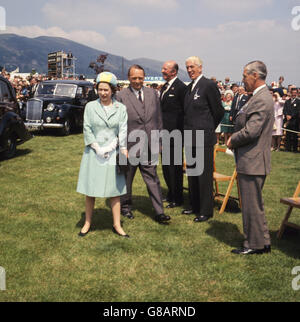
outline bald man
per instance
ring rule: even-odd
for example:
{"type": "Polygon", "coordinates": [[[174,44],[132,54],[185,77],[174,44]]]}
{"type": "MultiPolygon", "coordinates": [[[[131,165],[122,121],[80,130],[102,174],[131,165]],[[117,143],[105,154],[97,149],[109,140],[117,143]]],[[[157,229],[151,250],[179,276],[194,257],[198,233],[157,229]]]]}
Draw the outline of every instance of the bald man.
{"type": "MultiPolygon", "coordinates": [[[[179,130],[183,138],[183,115],[184,101],[186,90],[186,86],[177,76],[179,67],[175,61],[170,60],[164,63],[161,70],[163,78],[166,82],[161,89],[160,98],[163,122],[163,129],[168,131],[170,133],[175,130],[179,130]]],[[[167,165],[163,163],[162,167],[164,179],[168,188],[168,192],[166,198],[165,198],[168,203],[167,208],[173,208],[182,205],[183,201],[183,165],[175,162],[174,148],[177,143],[170,139],[170,164],[167,165]]]]}

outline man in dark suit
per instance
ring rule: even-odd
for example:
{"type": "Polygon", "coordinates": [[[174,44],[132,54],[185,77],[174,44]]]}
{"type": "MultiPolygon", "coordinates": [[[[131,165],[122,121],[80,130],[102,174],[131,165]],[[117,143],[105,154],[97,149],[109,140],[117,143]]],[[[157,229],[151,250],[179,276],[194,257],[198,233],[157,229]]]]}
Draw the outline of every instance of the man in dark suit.
{"type": "Polygon", "coordinates": [[[270,240],[270,236],[265,216],[262,195],[262,191],[267,174],[270,172],[271,156],[271,144],[274,119],[274,104],[273,99],[265,82],[267,74],[267,69],[264,63],[260,61],[255,61],[245,65],[243,76],[243,80],[247,91],[254,94],[238,113],[236,118],[235,133],[233,133],[227,144],[228,148],[234,149],[238,176],[238,180],[242,206],[243,226],[245,240],[242,248],[232,250],[232,253],[242,255],[259,254],[266,253],[271,251],[270,240]]]}
{"type": "MultiPolygon", "coordinates": [[[[300,99],[297,98],[298,92],[297,88],[292,88],[291,91],[291,98],[285,102],[283,110],[285,127],[287,130],[298,131],[299,131],[299,123],[300,103],[300,99]]],[[[286,132],[285,148],[287,152],[288,151],[298,152],[298,134],[293,132],[287,131],[286,132]]]]}
{"type": "MultiPolygon", "coordinates": [[[[184,101],[186,90],[186,85],[177,77],[178,69],[178,64],[174,61],[166,61],[162,68],[162,75],[166,82],[161,89],[160,98],[163,122],[163,129],[168,131],[170,133],[175,130],[180,131],[181,139],[183,136],[183,115],[184,101]]],[[[163,175],[168,188],[168,193],[166,198],[169,203],[166,208],[173,208],[179,206],[183,203],[183,172],[182,159],[181,164],[175,163],[175,147],[182,149],[183,144],[179,147],[176,144],[171,137],[169,148],[170,161],[169,165],[162,164],[163,175]]],[[[181,143],[183,143],[182,139],[181,143]]],[[[181,156],[182,158],[182,151],[181,156]]]]}
{"type": "MultiPolygon", "coordinates": [[[[150,199],[156,213],[155,220],[162,223],[170,220],[170,217],[165,215],[163,207],[162,194],[160,183],[157,173],[157,165],[153,163],[151,159],[158,158],[160,148],[156,149],[152,144],[152,135],[151,131],[162,131],[162,116],[160,106],[159,98],[154,89],[143,86],[145,75],[144,69],[138,65],[134,65],[129,68],[128,75],[130,86],[117,93],[116,99],[126,105],[128,116],[128,139],[127,148],[129,152],[129,168],[126,174],[126,180],[127,194],[121,197],[121,213],[128,218],[133,219],[132,208],[132,185],[137,168],[139,168],[144,181],[147,187],[150,199]],[[146,144],[142,144],[141,149],[135,149],[137,142],[131,142],[131,135],[138,130],[140,134],[145,135],[146,144]],[[147,159],[142,159],[145,151],[147,155],[147,159]],[[136,159],[140,159],[140,161],[136,162],[136,159]]],[[[140,142],[144,142],[142,137],[140,142]]]]}
{"type": "Polygon", "coordinates": [[[249,97],[245,92],[245,88],[243,86],[239,86],[238,91],[238,92],[234,97],[232,103],[230,114],[230,121],[234,123],[235,123],[235,119],[238,112],[246,103],[248,101],[249,97]]]}
{"type": "Polygon", "coordinates": [[[221,96],[217,86],[214,82],[204,77],[202,73],[202,62],[197,56],[191,56],[186,61],[186,66],[188,74],[192,81],[187,88],[184,106],[184,132],[189,131],[192,135],[191,140],[188,140],[185,134],[185,143],[184,143],[187,162],[187,171],[191,204],[192,210],[184,210],[183,213],[192,213],[196,214],[195,222],[202,222],[207,220],[213,216],[213,156],[214,146],[217,142],[216,137],[215,130],[222,119],[224,114],[224,109],[221,102],[221,96]],[[187,152],[192,151],[193,156],[196,156],[196,161],[193,165],[189,163],[187,152]],[[198,166],[200,162],[200,158],[204,158],[203,173],[195,173],[198,166]],[[197,137],[200,129],[204,132],[204,136],[203,141],[198,142],[197,137]]]}

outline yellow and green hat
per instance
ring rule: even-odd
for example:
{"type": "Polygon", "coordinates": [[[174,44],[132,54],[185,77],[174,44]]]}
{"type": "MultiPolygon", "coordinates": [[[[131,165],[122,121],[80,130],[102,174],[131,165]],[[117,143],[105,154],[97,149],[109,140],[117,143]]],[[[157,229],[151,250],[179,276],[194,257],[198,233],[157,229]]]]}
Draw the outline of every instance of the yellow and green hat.
{"type": "Polygon", "coordinates": [[[96,82],[97,84],[101,82],[103,82],[111,84],[112,86],[117,87],[117,80],[116,76],[112,73],[108,72],[103,72],[97,75],[96,82]]]}

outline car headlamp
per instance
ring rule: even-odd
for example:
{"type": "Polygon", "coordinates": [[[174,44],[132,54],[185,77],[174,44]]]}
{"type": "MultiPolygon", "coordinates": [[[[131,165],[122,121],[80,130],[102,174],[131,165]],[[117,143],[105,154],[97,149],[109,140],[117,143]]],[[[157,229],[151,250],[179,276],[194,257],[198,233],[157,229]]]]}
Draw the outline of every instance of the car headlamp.
{"type": "Polygon", "coordinates": [[[48,104],[47,109],[47,111],[51,112],[55,109],[55,105],[53,103],[49,103],[51,104],[48,104]]]}

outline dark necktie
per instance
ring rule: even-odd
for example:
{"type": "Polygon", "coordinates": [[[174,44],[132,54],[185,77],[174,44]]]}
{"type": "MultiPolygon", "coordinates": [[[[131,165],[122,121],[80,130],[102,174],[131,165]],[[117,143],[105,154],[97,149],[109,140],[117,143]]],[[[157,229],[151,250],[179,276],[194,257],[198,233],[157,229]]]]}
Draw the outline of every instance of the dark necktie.
{"type": "Polygon", "coordinates": [[[141,92],[141,89],[138,93],[138,99],[141,100],[139,101],[143,103],[141,92]]]}
{"type": "Polygon", "coordinates": [[[167,81],[163,86],[161,90],[161,97],[160,98],[162,99],[166,90],[168,87],[169,83],[167,81]]]}
{"type": "Polygon", "coordinates": [[[193,91],[194,81],[195,83],[194,79],[191,83],[191,86],[190,93],[193,91]]]}
{"type": "Polygon", "coordinates": [[[236,110],[239,110],[239,105],[241,97],[241,95],[238,95],[237,100],[236,106],[236,110]]]}

